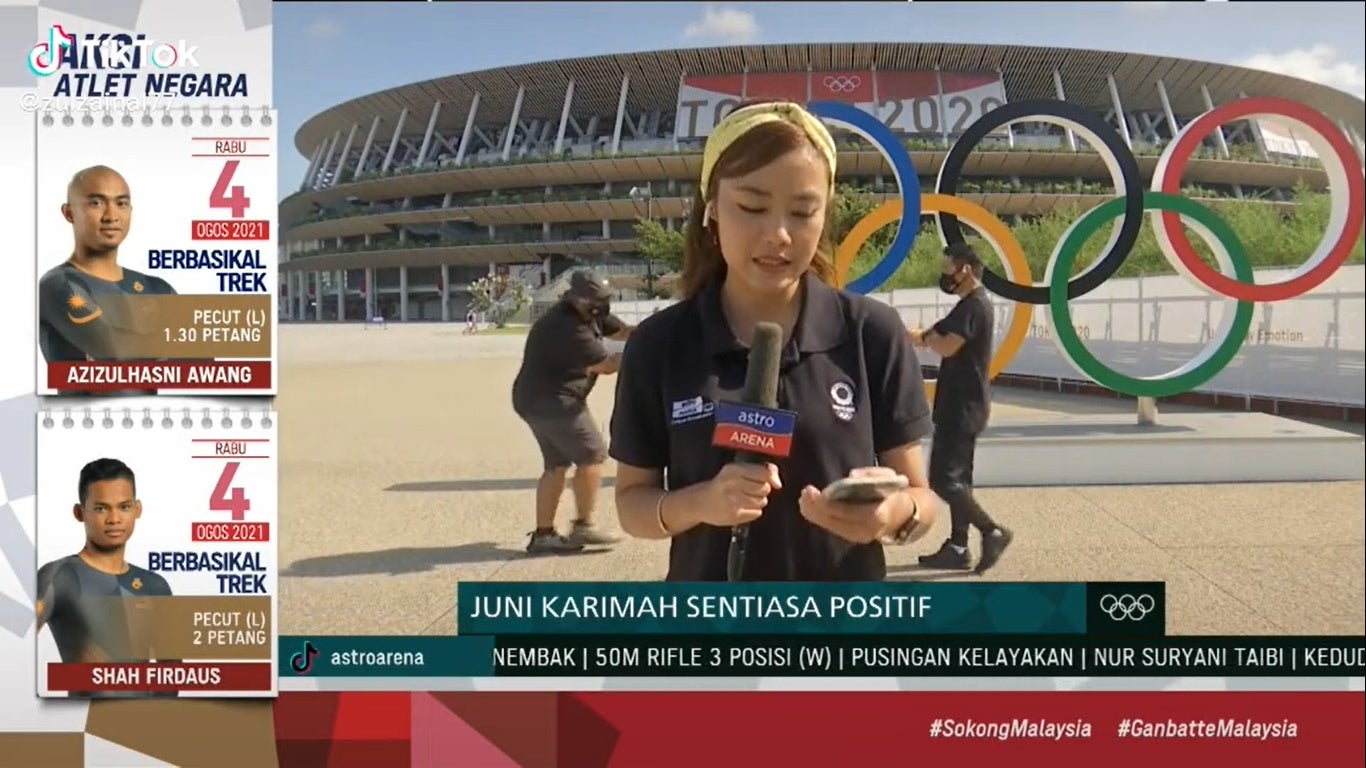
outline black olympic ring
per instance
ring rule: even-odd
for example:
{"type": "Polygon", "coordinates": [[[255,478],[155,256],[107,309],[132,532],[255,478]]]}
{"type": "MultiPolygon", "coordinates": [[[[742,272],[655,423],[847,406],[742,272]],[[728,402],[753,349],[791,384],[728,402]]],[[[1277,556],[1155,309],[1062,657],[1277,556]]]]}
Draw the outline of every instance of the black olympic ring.
{"type": "MultiPolygon", "coordinates": [[[[1144,191],[1136,158],[1118,133],[1097,114],[1079,105],[1053,100],[1033,100],[1006,104],[984,115],[964,131],[948,153],[940,170],[936,187],[937,194],[955,195],[962,170],[969,155],[990,132],[1004,125],[1022,119],[1056,117],[1084,127],[1095,135],[1114,159],[1124,191],[1125,207],[1118,233],[1111,246],[1088,270],[1067,284],[1068,299],[1076,299],[1096,289],[1120,269],[1138,239],[1144,215],[1144,191]]],[[[1047,306],[1050,302],[1048,285],[1020,285],[985,268],[982,282],[992,293],[1016,302],[1047,306]]],[[[949,245],[965,242],[961,225],[955,216],[941,212],[937,217],[941,237],[949,245]]]]}
{"type": "Polygon", "coordinates": [[[1131,595],[1120,595],[1106,594],[1099,599],[1099,608],[1115,621],[1126,620],[1140,621],[1156,608],[1155,598],[1147,594],[1137,596],[1131,595]]]}

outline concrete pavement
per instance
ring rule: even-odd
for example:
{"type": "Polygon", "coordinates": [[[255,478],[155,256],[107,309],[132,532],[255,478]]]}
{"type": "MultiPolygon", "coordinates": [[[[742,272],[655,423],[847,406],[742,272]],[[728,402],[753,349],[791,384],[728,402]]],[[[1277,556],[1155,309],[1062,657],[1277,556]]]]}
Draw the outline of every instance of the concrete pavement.
{"type": "MultiPolygon", "coordinates": [[[[532,495],[540,461],[534,445],[507,401],[524,339],[517,335],[463,336],[461,324],[395,324],[385,330],[352,325],[286,325],[280,329],[281,389],[281,634],[444,634],[454,632],[454,585],[473,580],[655,580],[663,577],[668,544],[630,541],[614,549],[568,557],[528,558],[523,551],[532,523],[532,495]]],[[[1366,522],[1362,482],[1346,483],[1003,489],[981,490],[982,503],[1017,534],[1017,542],[988,580],[1161,580],[1167,583],[1169,632],[1184,634],[1362,634],[1366,618],[1366,522]]],[[[1108,412],[1132,406],[1098,399],[1000,390],[994,409],[994,421],[1035,420],[1050,413],[1108,412]]],[[[914,567],[915,556],[937,547],[948,529],[946,522],[911,547],[889,549],[890,579],[946,578],[914,567]]],[[[611,380],[601,382],[590,404],[604,425],[611,409],[611,380]]],[[[615,526],[610,479],[599,506],[604,520],[615,526]]],[[[568,520],[572,504],[566,493],[561,518],[568,520]]]]}

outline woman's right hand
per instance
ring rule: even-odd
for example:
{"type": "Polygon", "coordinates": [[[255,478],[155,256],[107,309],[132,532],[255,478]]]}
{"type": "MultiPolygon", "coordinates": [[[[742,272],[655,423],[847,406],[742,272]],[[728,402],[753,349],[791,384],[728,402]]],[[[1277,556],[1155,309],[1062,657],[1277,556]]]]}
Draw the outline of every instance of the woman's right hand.
{"type": "Polygon", "coordinates": [[[699,519],[705,524],[727,528],[752,522],[761,516],[772,491],[782,487],[777,467],[770,463],[761,464],[729,463],[707,485],[707,490],[700,502],[699,519]]]}

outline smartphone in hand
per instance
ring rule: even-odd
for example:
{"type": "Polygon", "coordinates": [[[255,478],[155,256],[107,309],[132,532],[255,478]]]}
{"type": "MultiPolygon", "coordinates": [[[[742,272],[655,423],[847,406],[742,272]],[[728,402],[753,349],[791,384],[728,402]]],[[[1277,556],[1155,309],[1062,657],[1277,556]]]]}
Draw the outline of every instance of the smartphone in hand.
{"type": "Polygon", "coordinates": [[[842,478],[830,484],[823,489],[822,494],[833,501],[872,504],[879,503],[891,495],[908,487],[909,483],[908,479],[901,475],[882,475],[842,478]]]}

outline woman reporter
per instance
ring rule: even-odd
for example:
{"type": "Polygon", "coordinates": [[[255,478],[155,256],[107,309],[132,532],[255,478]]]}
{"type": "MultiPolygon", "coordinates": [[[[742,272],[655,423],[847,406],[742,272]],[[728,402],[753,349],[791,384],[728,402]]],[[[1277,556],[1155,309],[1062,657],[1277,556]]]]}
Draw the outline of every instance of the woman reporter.
{"type": "Polygon", "coordinates": [[[732,526],[750,523],[744,581],[868,581],[886,577],[882,540],[911,541],[929,531],[941,502],[928,488],[920,442],[932,429],[918,360],[898,313],[888,305],[834,288],[828,217],[834,189],[836,149],[827,128],[798,105],[780,102],[745,106],[732,112],[709,136],[688,226],[680,285],[681,301],[643,321],[627,344],[620,369],[611,424],[610,454],[618,463],[616,502],[623,531],[638,538],[672,538],[669,581],[724,581],[732,526]],[[789,457],[764,465],[729,463],[728,452],[712,447],[714,403],[739,399],[747,370],[747,342],[760,322],[773,322],[785,329],[778,406],[798,413],[789,457]],[[910,486],[875,504],[840,503],[824,497],[819,489],[844,476],[886,472],[904,475],[910,486]]]}

